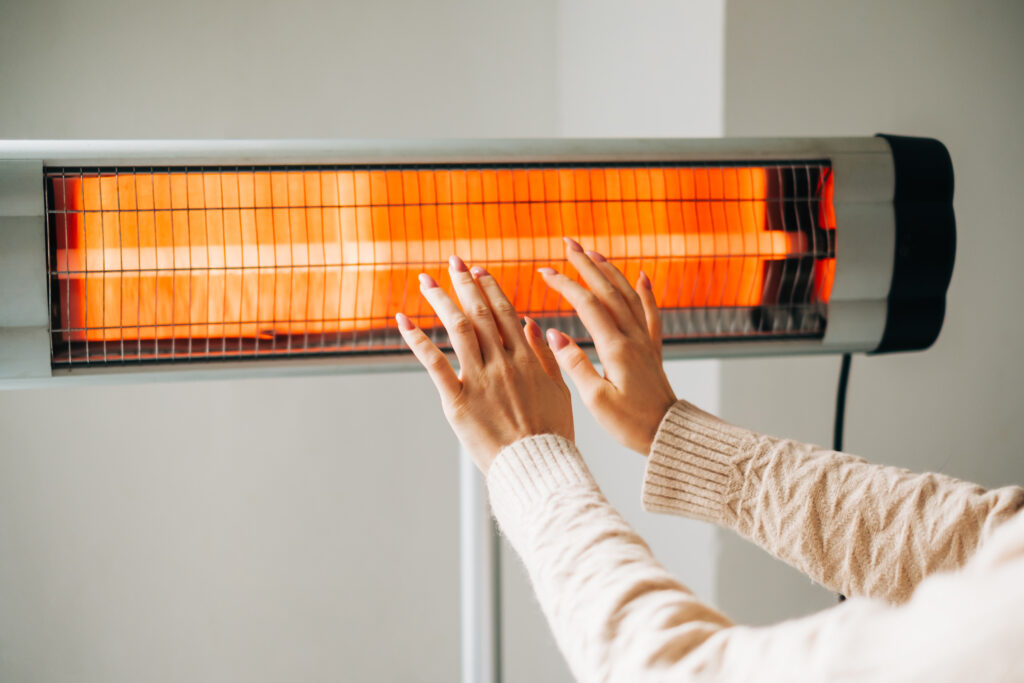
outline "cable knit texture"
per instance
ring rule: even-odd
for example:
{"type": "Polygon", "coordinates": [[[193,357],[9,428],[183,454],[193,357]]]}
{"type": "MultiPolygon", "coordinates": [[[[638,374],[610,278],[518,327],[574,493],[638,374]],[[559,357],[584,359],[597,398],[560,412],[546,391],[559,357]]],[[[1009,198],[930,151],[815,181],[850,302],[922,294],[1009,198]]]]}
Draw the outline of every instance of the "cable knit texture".
{"type": "Polygon", "coordinates": [[[680,400],[664,417],[651,449],[643,489],[643,504],[647,510],[673,513],[724,524],[827,587],[848,596],[872,596],[896,603],[906,601],[925,575],[962,566],[983,540],[1024,505],[1024,490],[1016,486],[990,490],[940,474],[917,474],[901,468],[873,465],[860,458],[796,442],[759,435],[731,425],[680,400]]]}
{"type": "Polygon", "coordinates": [[[580,681],[629,681],[1024,680],[1024,580],[1024,515],[1013,516],[1024,498],[1019,488],[986,491],[941,475],[914,475],[901,469],[873,466],[860,459],[737,429],[681,401],[665,417],[651,453],[642,496],[647,509],[676,513],[725,524],[833,588],[864,596],[811,616],[759,629],[737,626],[695,596],[656,562],[647,546],[603,497],[573,443],[550,434],[528,437],[502,450],[487,474],[493,511],[504,534],[523,560],[557,643],[580,681]]]}

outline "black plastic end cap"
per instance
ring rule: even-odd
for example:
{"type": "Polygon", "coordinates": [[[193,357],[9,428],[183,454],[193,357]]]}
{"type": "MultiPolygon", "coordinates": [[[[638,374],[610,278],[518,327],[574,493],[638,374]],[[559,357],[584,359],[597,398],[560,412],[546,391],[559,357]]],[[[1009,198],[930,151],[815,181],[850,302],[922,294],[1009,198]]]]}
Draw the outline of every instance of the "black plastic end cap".
{"type": "Polygon", "coordinates": [[[880,344],[872,353],[922,350],[931,346],[938,337],[944,319],[946,294],[953,270],[956,245],[955,217],[953,207],[954,176],[951,158],[945,146],[936,139],[878,134],[890,144],[895,167],[894,209],[895,215],[895,252],[893,276],[889,294],[886,325],[880,344]]]}

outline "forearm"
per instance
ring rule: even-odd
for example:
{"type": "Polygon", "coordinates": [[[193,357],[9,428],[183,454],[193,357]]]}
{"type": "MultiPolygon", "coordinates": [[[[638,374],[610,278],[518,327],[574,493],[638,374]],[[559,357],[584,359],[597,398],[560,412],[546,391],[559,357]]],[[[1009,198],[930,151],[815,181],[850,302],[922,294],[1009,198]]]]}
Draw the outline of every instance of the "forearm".
{"type": "Polygon", "coordinates": [[[643,503],[648,510],[674,513],[724,524],[828,587],[848,595],[868,595],[896,602],[907,599],[921,579],[932,572],[961,566],[994,528],[1016,513],[1024,501],[1024,492],[1015,486],[991,491],[938,474],[915,474],[903,469],[870,464],[860,458],[790,441],[772,438],[736,428],[681,401],[667,414],[652,447],[644,483],[643,503]]]}
{"type": "Polygon", "coordinates": [[[760,680],[961,680],[971,677],[987,680],[1017,680],[1013,644],[1019,642],[1021,627],[1018,618],[1020,534],[1024,520],[1018,520],[961,572],[931,577],[906,605],[890,606],[879,600],[859,599],[809,617],[762,628],[735,626],[672,578],[653,558],[647,546],[604,499],[572,443],[555,436],[525,438],[502,451],[487,474],[492,506],[503,532],[522,558],[558,644],[577,680],[641,682],[691,680],[739,681],[760,680]],[[947,644],[937,651],[935,642],[947,644]]]}
{"type": "Polygon", "coordinates": [[[605,500],[574,446],[566,440],[546,435],[525,439],[504,450],[487,473],[492,506],[504,534],[522,558],[555,638],[578,680],[645,680],[669,668],[678,666],[707,639],[730,625],[725,617],[704,604],[659,565],[644,542],[605,500]]]}

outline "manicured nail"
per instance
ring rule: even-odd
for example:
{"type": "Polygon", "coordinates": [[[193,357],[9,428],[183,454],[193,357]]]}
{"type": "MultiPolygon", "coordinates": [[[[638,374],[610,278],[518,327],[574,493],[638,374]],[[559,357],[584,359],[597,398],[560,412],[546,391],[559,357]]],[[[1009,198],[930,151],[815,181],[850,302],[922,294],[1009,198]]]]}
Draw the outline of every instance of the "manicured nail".
{"type": "Polygon", "coordinates": [[[484,268],[477,266],[473,266],[470,270],[474,277],[479,278],[485,276],[489,274],[484,268]]]}
{"type": "Polygon", "coordinates": [[[647,275],[641,270],[639,278],[639,282],[641,286],[650,291],[652,291],[652,284],[647,275]]]}
{"type": "Polygon", "coordinates": [[[563,349],[569,342],[568,337],[558,330],[552,329],[548,329],[546,334],[549,345],[556,351],[563,349]]]}
{"type": "Polygon", "coordinates": [[[409,331],[415,328],[412,322],[405,314],[401,313],[397,313],[395,317],[396,321],[398,325],[401,330],[409,331]]]}
{"type": "Polygon", "coordinates": [[[577,252],[583,252],[582,246],[570,237],[563,237],[564,240],[570,250],[577,252]]]}
{"type": "Polygon", "coordinates": [[[532,337],[536,337],[539,327],[535,321],[528,317],[524,317],[523,320],[524,328],[527,334],[532,337]]]}
{"type": "Polygon", "coordinates": [[[557,271],[552,268],[548,267],[543,267],[536,270],[543,275],[552,275],[557,274],[557,271]]]}
{"type": "Polygon", "coordinates": [[[429,275],[425,273],[422,273],[418,275],[421,287],[422,288],[427,289],[434,288],[438,286],[435,280],[429,275]]]}
{"type": "Polygon", "coordinates": [[[450,256],[449,262],[451,269],[455,272],[463,273],[468,271],[466,265],[462,259],[458,256],[454,254],[450,256]]]}
{"type": "Polygon", "coordinates": [[[603,263],[607,261],[605,257],[599,253],[591,250],[586,250],[585,252],[594,262],[599,263],[603,263]]]}

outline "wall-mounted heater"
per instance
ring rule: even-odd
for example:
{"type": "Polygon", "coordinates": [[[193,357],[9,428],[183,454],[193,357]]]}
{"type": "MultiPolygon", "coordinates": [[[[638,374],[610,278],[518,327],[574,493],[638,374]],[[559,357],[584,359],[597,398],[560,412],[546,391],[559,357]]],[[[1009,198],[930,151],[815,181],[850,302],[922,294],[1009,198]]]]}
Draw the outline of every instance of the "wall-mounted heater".
{"type": "Polygon", "coordinates": [[[663,312],[667,357],[921,349],[931,344],[940,330],[954,250],[951,164],[945,148],[935,140],[884,136],[875,138],[373,142],[367,141],[1,142],[0,158],[0,382],[9,387],[122,374],[177,373],[219,375],[322,371],[410,362],[392,318],[403,310],[443,342],[443,330],[419,295],[416,275],[425,270],[445,285],[447,257],[454,252],[494,273],[521,312],[585,340],[585,332],[562,300],[544,288],[535,268],[563,264],[565,234],[609,256],[632,280],[642,268],[651,278],[663,312]]]}
{"type": "MultiPolygon", "coordinates": [[[[951,163],[945,148],[935,140],[883,136],[872,138],[763,140],[558,140],[399,142],[0,142],[0,387],[133,378],[328,372],[410,364],[392,317],[402,310],[444,343],[444,332],[419,294],[416,275],[425,271],[445,285],[447,257],[454,252],[494,273],[520,312],[584,340],[586,334],[564,302],[544,287],[535,268],[550,264],[564,268],[564,235],[605,254],[633,280],[644,269],[662,306],[666,357],[909,350],[928,347],[939,333],[955,250],[951,163]]],[[[499,681],[496,545],[481,479],[464,456],[460,473],[462,680],[499,681]]]]}

